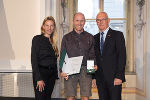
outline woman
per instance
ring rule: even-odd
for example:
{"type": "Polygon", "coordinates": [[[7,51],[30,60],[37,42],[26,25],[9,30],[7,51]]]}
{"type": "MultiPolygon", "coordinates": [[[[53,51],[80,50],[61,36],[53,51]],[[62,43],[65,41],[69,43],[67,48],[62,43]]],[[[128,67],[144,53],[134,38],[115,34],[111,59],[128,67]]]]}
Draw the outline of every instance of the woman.
{"type": "Polygon", "coordinates": [[[45,18],[41,27],[41,35],[35,35],[32,41],[31,56],[32,69],[33,77],[33,82],[35,94],[35,99],[38,100],[51,100],[51,96],[55,83],[55,81],[58,77],[57,63],[58,51],[56,44],[56,24],[54,18],[51,16],[45,18]]]}

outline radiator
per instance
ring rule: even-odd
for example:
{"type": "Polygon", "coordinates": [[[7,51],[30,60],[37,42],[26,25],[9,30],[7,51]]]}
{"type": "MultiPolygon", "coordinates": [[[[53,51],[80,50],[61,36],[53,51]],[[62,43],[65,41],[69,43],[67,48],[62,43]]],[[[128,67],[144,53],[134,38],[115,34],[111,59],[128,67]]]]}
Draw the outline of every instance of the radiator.
{"type": "MultiPolygon", "coordinates": [[[[8,72],[3,73],[5,72],[0,72],[0,96],[9,97],[34,97],[34,92],[32,78],[32,73],[30,72],[25,72],[25,73],[23,72],[15,73],[10,72],[6,73],[8,72]]],[[[56,81],[56,83],[52,96],[54,98],[59,98],[59,82],[56,81]]]]}

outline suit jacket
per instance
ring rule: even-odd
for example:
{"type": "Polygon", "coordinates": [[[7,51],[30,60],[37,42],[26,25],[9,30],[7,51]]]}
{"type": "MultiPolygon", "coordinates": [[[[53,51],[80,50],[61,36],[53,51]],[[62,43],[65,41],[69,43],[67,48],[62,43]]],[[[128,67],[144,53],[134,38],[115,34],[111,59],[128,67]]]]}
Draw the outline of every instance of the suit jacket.
{"type": "Polygon", "coordinates": [[[94,37],[95,41],[95,45],[94,47],[95,49],[96,61],[98,68],[98,69],[95,74],[95,75],[97,82],[104,81],[109,82],[107,83],[113,84],[114,82],[114,78],[118,78],[125,82],[125,74],[126,58],[126,53],[125,40],[122,32],[113,30],[110,27],[106,36],[103,48],[103,51],[101,55],[100,50],[100,33],[96,34],[94,37]]]}

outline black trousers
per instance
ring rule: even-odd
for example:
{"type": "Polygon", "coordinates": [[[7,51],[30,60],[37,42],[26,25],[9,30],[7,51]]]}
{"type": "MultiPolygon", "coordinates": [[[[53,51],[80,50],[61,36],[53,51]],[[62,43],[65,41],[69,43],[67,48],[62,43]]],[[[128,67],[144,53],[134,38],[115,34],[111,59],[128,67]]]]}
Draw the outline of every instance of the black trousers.
{"type": "Polygon", "coordinates": [[[122,85],[118,85],[114,86],[113,84],[107,83],[103,81],[99,82],[97,82],[97,87],[99,96],[99,100],[121,100],[122,85]]]}
{"type": "Polygon", "coordinates": [[[51,95],[53,91],[55,83],[57,71],[53,71],[53,70],[46,68],[42,68],[41,66],[40,71],[40,73],[42,77],[45,84],[44,91],[40,92],[40,90],[39,92],[37,88],[36,90],[37,83],[38,82],[34,80],[34,74],[33,77],[33,82],[35,94],[35,100],[51,100],[51,95]]]}

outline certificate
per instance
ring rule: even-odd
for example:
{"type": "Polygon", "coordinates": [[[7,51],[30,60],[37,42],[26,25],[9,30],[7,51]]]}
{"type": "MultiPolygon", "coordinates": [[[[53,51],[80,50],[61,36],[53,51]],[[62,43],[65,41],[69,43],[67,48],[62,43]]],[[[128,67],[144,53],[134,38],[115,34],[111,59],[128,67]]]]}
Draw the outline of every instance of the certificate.
{"type": "Polygon", "coordinates": [[[94,73],[95,71],[93,67],[94,67],[94,60],[87,60],[87,73],[94,73]]]}
{"type": "Polygon", "coordinates": [[[80,56],[68,58],[68,55],[66,54],[63,65],[62,70],[62,72],[68,74],[66,75],[70,75],[80,73],[81,63],[82,65],[83,56],[80,56]]]}

